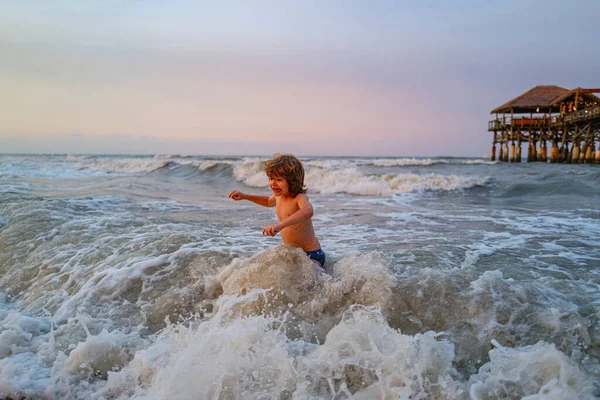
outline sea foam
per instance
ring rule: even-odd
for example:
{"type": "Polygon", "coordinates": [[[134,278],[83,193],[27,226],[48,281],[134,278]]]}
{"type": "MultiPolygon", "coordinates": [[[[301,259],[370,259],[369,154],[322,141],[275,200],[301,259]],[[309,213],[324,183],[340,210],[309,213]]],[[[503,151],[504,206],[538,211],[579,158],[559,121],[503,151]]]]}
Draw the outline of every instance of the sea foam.
{"type": "Polygon", "coordinates": [[[493,341],[495,348],[489,352],[490,361],[481,367],[478,373],[469,378],[469,392],[472,399],[477,400],[488,400],[502,398],[537,400],[582,399],[593,399],[592,387],[590,383],[575,365],[571,363],[566,355],[556,349],[554,345],[542,342],[536,344],[515,349],[504,347],[497,342],[493,341]]]}

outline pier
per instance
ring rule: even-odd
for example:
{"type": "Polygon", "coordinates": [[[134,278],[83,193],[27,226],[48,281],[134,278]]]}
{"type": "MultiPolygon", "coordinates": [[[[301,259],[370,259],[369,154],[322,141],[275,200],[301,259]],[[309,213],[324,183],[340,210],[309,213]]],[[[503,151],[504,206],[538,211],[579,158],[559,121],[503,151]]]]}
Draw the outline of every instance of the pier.
{"type": "Polygon", "coordinates": [[[523,143],[527,144],[527,162],[576,163],[593,163],[600,164],[600,98],[593,93],[600,93],[600,88],[591,89],[577,88],[570,90],[557,86],[537,86],[491,111],[497,117],[488,123],[488,131],[493,133],[493,141],[491,159],[506,162],[521,162],[521,148],[523,143]],[[548,157],[548,147],[551,151],[548,157]]]}

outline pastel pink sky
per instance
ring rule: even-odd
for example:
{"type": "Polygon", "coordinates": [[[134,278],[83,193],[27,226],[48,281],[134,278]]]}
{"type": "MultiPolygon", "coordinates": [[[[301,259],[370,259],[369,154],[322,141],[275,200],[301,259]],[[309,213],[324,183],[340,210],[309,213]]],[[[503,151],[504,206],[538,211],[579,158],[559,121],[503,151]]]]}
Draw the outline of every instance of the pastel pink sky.
{"type": "Polygon", "coordinates": [[[163,153],[196,154],[270,154],[278,150],[302,155],[481,156],[489,151],[491,136],[486,132],[489,110],[537,84],[555,84],[566,87],[596,86],[600,57],[593,49],[598,30],[590,9],[600,11],[600,4],[591,0],[578,9],[557,1],[494,2],[440,1],[406,2],[311,1],[203,2],[155,2],[88,1],[82,6],[59,1],[48,4],[28,2],[0,5],[0,153],[163,153]],[[560,16],[561,35],[553,30],[560,16]],[[556,63],[555,52],[564,53],[556,63]]]}

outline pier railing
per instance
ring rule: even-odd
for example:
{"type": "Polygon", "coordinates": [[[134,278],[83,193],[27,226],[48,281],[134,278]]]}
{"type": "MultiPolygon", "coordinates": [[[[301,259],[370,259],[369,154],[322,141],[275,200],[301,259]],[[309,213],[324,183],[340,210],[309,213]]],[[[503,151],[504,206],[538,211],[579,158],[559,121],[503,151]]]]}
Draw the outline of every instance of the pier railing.
{"type": "Polygon", "coordinates": [[[498,118],[488,122],[488,131],[508,131],[512,128],[529,129],[549,129],[550,127],[561,126],[564,124],[573,124],[579,122],[590,120],[596,120],[600,119],[600,106],[595,106],[580,110],[560,116],[559,115],[548,117],[508,117],[498,118]]]}
{"type": "Polygon", "coordinates": [[[564,115],[564,122],[571,123],[588,120],[596,118],[600,118],[600,105],[595,107],[591,107],[581,110],[564,115]]]}
{"type": "Polygon", "coordinates": [[[522,129],[533,129],[550,128],[552,121],[552,119],[548,117],[504,117],[493,120],[488,122],[488,131],[496,131],[509,130],[516,127],[522,129]]]}

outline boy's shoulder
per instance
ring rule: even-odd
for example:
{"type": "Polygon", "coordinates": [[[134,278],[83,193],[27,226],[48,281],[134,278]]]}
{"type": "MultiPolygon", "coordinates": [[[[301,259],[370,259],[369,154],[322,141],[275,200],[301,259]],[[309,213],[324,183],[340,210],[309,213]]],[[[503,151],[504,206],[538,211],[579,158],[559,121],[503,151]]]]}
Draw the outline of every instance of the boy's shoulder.
{"type": "Polygon", "coordinates": [[[306,193],[300,193],[296,195],[294,199],[297,203],[302,202],[306,202],[310,203],[308,196],[306,193]]]}
{"type": "Polygon", "coordinates": [[[281,200],[282,202],[289,203],[296,203],[306,201],[308,201],[308,196],[304,193],[300,193],[293,197],[290,197],[292,196],[277,199],[278,201],[281,200]]]}

